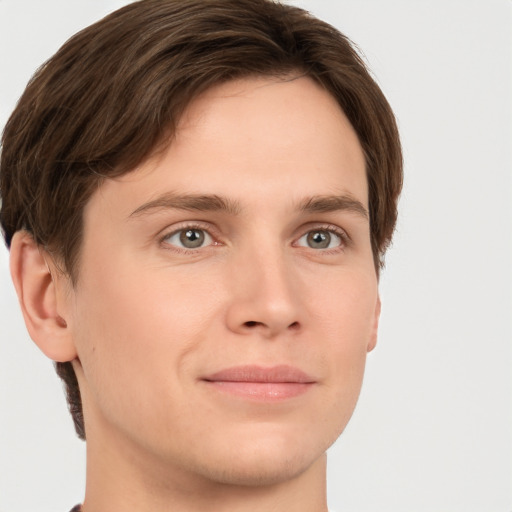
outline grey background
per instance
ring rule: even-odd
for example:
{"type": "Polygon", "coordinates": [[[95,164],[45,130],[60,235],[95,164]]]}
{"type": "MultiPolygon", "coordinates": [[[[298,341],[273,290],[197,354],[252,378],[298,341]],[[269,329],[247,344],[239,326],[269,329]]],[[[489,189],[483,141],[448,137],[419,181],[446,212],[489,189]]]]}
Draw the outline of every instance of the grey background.
{"type": "MultiPolygon", "coordinates": [[[[341,512],[511,512],[512,508],[512,291],[512,2],[508,0],[330,0],[302,0],[295,3],[326,19],[358,43],[396,112],[402,133],[405,155],[406,179],[397,234],[381,284],[383,307],[379,344],[369,358],[363,391],[354,418],[329,455],[329,505],[341,512]]],[[[84,497],[85,445],[76,439],[60,385],[52,367],[27,337],[7,270],[8,253],[0,247],[0,512],[65,512],[84,497]]],[[[73,33],[126,2],[113,0],[0,0],[0,128],[4,125],[32,72],[73,33]]]]}

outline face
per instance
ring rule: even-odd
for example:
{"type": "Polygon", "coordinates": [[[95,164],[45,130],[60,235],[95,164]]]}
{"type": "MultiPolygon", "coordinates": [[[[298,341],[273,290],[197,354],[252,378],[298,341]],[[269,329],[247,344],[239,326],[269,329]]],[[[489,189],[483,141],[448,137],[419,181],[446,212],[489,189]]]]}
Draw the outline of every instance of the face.
{"type": "Polygon", "coordinates": [[[84,212],[84,234],[78,282],[68,295],[66,317],[80,360],[74,362],[83,396],[88,440],[132,461],[221,482],[249,484],[282,481],[309,469],[342,432],[355,406],[361,384],[367,351],[373,348],[379,309],[378,289],[370,242],[364,157],[355,132],[332,97],[307,77],[290,80],[248,79],[218,86],[191,103],[170,146],[121,178],[105,182],[94,194],[84,212]]]}

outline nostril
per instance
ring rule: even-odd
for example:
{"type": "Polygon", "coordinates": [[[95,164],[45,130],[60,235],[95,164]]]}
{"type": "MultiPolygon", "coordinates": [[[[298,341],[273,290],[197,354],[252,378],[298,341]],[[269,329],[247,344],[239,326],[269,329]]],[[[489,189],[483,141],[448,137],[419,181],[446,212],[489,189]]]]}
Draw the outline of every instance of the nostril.
{"type": "MultiPolygon", "coordinates": [[[[266,325],[261,322],[253,321],[248,321],[244,323],[245,326],[249,328],[253,328],[258,326],[261,325],[266,325]]],[[[295,321],[288,326],[289,329],[291,329],[295,330],[300,328],[300,326],[299,322],[295,321]]]]}

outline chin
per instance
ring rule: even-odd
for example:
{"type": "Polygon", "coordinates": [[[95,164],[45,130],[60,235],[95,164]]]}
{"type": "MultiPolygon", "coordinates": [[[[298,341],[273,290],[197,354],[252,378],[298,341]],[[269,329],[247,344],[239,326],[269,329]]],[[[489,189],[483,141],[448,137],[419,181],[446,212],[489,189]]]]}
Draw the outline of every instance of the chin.
{"type": "Polygon", "coordinates": [[[278,485],[297,478],[316,464],[325,464],[325,453],[327,449],[335,440],[337,436],[327,439],[320,440],[309,437],[303,433],[298,440],[295,436],[290,436],[286,439],[277,437],[245,439],[243,443],[235,439],[227,451],[222,449],[212,454],[210,459],[203,467],[201,473],[210,481],[223,484],[249,487],[278,485]]]}
{"type": "Polygon", "coordinates": [[[308,470],[319,459],[310,460],[303,457],[289,456],[280,460],[259,458],[258,460],[250,459],[243,460],[242,455],[236,460],[230,460],[228,465],[224,464],[223,467],[216,467],[208,471],[207,478],[212,481],[223,484],[244,487],[266,487],[278,485],[296,478],[308,470]]]}

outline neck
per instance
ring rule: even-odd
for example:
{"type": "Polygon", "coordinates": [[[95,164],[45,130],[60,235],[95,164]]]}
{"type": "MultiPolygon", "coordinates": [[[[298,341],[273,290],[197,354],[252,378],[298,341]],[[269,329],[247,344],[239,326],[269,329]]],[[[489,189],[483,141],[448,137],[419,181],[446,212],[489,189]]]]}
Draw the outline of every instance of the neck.
{"type": "Polygon", "coordinates": [[[298,512],[327,512],[326,495],[326,455],[324,454],[302,473],[281,481],[265,482],[261,485],[236,485],[231,483],[217,482],[159,462],[144,460],[135,452],[127,449],[119,450],[120,446],[95,446],[94,442],[88,441],[87,457],[87,484],[83,512],[122,512],[129,510],[136,512],[201,512],[214,510],[218,512],[269,512],[287,510],[298,512]]]}

